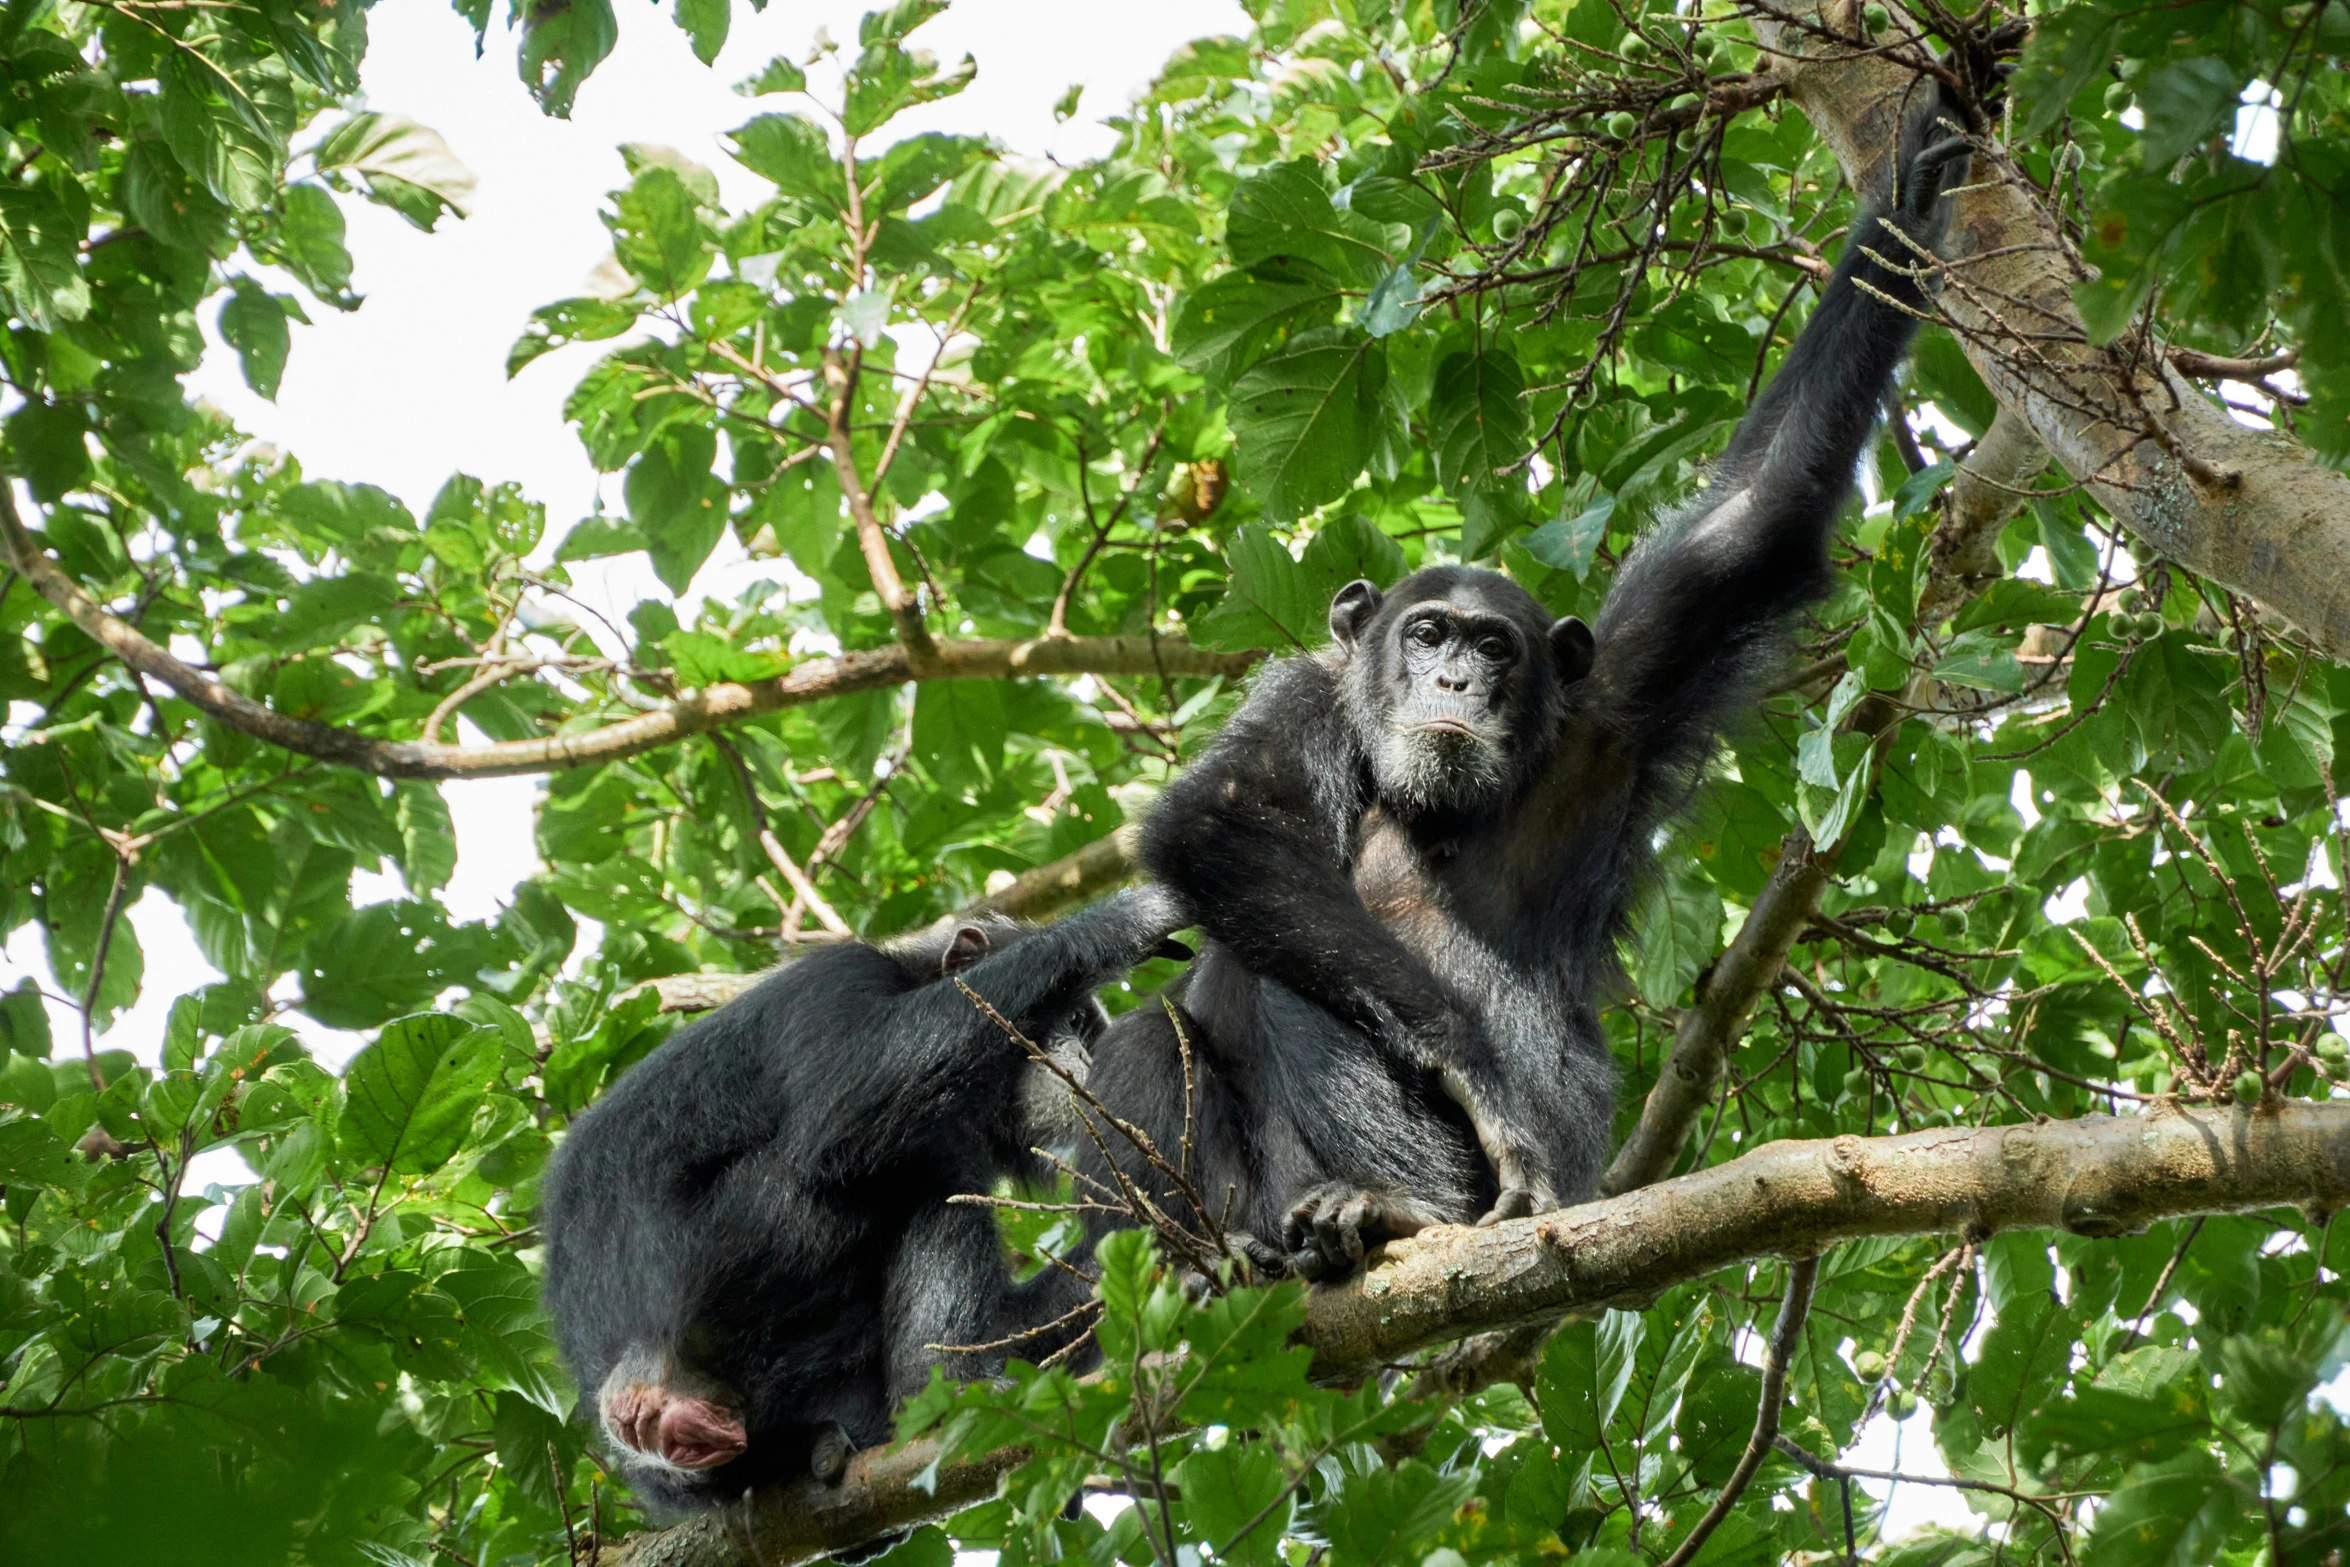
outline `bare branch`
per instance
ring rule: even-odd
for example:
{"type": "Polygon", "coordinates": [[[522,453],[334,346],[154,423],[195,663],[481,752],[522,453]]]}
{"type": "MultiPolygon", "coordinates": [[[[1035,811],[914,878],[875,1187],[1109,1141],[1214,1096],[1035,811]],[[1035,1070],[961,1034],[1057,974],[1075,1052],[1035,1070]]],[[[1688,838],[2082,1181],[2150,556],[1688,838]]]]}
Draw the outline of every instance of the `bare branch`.
{"type": "Polygon", "coordinates": [[[232,728],[295,753],[389,778],[460,779],[535,774],[592,766],[654,750],[693,735],[716,731],[777,710],[918,680],[973,678],[1004,679],[1076,674],[1238,676],[1258,660],[1258,653],[1213,653],[1171,636],[936,640],[933,659],[917,670],[904,646],[852,651],[802,662],[781,676],[753,683],[721,683],[687,693],[668,705],[582,733],[472,745],[384,739],[277,712],[187,663],[99,604],[44,555],[20,521],[10,487],[0,484],[0,541],[11,564],[81,630],[132,670],[160,681],[180,697],[232,728]]]}
{"type": "MultiPolygon", "coordinates": [[[[1406,1354],[1481,1331],[1552,1321],[1567,1313],[1644,1305],[1668,1287],[1765,1256],[1813,1256],[1835,1242],[1871,1236],[1971,1234],[2050,1227],[2106,1238],[2170,1217],[2296,1206],[2331,1209],[2350,1203],[2350,1104],[2296,1101],[2265,1109],[2157,1106],[2145,1115],[1771,1144],[1730,1162],[1619,1197],[1482,1229],[1444,1225],[1388,1245],[1377,1266],[1351,1283],[1314,1290],[1300,1340],[1314,1351],[1315,1378],[1344,1385],[1406,1354]]],[[[934,1440],[858,1453],[837,1485],[801,1479],[759,1493],[742,1512],[624,1541],[614,1567],[788,1567],[984,1501],[1030,1454],[1017,1447],[929,1468],[941,1455],[934,1440]]]]}

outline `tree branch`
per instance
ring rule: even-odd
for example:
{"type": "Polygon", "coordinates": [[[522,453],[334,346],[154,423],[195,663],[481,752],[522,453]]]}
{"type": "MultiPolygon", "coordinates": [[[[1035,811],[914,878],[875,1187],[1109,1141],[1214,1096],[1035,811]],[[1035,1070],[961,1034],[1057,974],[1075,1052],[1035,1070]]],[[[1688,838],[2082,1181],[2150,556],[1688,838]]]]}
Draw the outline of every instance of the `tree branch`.
{"type": "MultiPolygon", "coordinates": [[[[2295,1206],[2324,1210],[2350,1204],[2350,1104],[2291,1101],[2267,1109],[2185,1107],[2161,1100],[2145,1115],[1769,1144],[1736,1160],[1618,1197],[1481,1229],[1443,1225],[1389,1245],[1370,1272],[1341,1286],[1314,1290],[1300,1340],[1313,1350],[1316,1379],[1345,1384],[1415,1351],[1476,1332],[1554,1320],[1567,1313],[1643,1306],[1669,1287],[1766,1256],[1813,1256],[1834,1242],[1860,1238],[2057,1228],[2104,1239],[2171,1217],[2295,1206]]],[[[773,1487],[731,1514],[622,1542],[614,1567],[785,1567],[947,1515],[989,1497],[1028,1454],[1015,1448],[940,1466],[932,1488],[916,1481],[940,1455],[935,1441],[857,1454],[837,1487],[806,1480],[773,1487]]]]}
{"type": "Polygon", "coordinates": [[[622,759],[786,708],[917,680],[1095,674],[1118,675],[1238,676],[1262,655],[1210,652],[1171,636],[937,640],[932,659],[916,670],[905,646],[853,651],[802,662],[778,678],[748,684],[721,683],[688,693],[662,708],[581,733],[472,745],[383,739],[277,712],[180,659],[99,604],[45,555],[19,519],[11,486],[0,484],[0,552],[59,612],[130,669],[159,681],[185,700],[230,727],[288,751],[389,778],[469,779],[562,771],[622,759]]]}
{"type": "MultiPolygon", "coordinates": [[[[2240,424],[2181,373],[2207,373],[2209,364],[2152,346],[2132,359],[2120,345],[2093,346],[2073,300],[2073,253],[2027,185],[2006,166],[1979,157],[1971,183],[1956,199],[1941,310],[2000,405],[2020,415],[2056,459],[2118,522],[2162,554],[2290,619],[2332,658],[2350,657],[2350,577],[2339,566],[2350,554],[2350,475],[2327,468],[2285,433],[2240,424]]],[[[1789,80],[1791,96],[1859,188],[1874,188],[1917,77],[1881,54],[1806,59],[1822,45],[1788,20],[1758,10],[1750,17],[1757,37],[1789,80]]]]}

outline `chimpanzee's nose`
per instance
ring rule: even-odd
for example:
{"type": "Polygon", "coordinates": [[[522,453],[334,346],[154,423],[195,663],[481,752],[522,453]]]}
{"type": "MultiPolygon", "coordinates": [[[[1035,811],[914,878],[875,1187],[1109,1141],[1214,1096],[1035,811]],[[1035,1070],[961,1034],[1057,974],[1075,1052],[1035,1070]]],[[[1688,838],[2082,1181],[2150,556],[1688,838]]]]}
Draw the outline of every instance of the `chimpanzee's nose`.
{"type": "Polygon", "coordinates": [[[1452,671],[1440,669],[1436,675],[1436,682],[1440,688],[1453,691],[1466,691],[1471,683],[1471,676],[1466,671],[1452,671]]]}

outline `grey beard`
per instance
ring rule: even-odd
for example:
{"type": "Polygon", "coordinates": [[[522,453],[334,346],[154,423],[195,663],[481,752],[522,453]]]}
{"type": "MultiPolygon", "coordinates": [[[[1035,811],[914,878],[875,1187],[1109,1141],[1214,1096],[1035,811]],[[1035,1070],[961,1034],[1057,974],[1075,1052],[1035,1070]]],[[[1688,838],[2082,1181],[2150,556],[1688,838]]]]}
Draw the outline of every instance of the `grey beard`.
{"type": "MultiPolygon", "coordinates": [[[[1023,1070],[1019,1085],[1019,1112],[1028,1143],[1059,1148],[1073,1147],[1082,1126],[1081,1108],[1067,1083],[1041,1063],[1032,1060],[1023,1070]]],[[[1083,1085],[1090,1070],[1090,1052],[1083,1038],[1065,1033],[1053,1036],[1046,1047],[1049,1058],[1083,1085]]]]}
{"type": "Polygon", "coordinates": [[[1462,810],[1496,801],[1508,783],[1507,770],[1496,746],[1465,735],[1390,727],[1379,736],[1370,761],[1382,796],[1420,811],[1462,810]]]}

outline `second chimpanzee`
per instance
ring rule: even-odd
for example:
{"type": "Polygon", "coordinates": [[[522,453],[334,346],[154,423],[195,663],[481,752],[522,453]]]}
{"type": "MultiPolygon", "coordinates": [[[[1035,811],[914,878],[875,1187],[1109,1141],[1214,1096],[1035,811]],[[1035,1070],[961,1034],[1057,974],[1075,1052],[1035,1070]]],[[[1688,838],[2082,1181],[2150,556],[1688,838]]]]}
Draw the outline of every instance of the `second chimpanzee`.
{"type": "Polygon", "coordinates": [[[1806,327],[1691,505],[1641,546],[1620,571],[1593,632],[1573,617],[1553,622],[1528,593],[1495,572],[1450,566],[1418,571],[1387,594],[1356,581],[1331,604],[1332,649],[1271,665],[1213,747],[1170,786],[1145,825],[1143,860],[1213,938],[1179,991],[1194,1059],[1187,1075],[1172,1022],[1159,1008],[1129,1013],[1102,1043],[1089,1088],[1169,1150],[1186,1134],[1184,1082],[1194,1081],[1193,1186],[1245,1236],[1250,1254],[1318,1277],[1347,1271],[1376,1241],[1436,1223],[1524,1213],[1586,1196],[1609,1150],[1614,1085],[1597,1009],[1616,974],[1615,945],[1658,824],[1689,794],[1725,720],[1750,703],[1794,613],[1829,586],[1828,537],[1924,299],[1916,268],[1936,242],[1969,147],[1932,89],[1904,129],[1893,193],[1869,205],[1806,327]]]}
{"type": "MultiPolygon", "coordinates": [[[[1038,1175],[1032,1145],[1064,1141],[1049,1124],[1068,1110],[1069,1094],[965,994],[957,979],[1053,1057],[1078,1060],[1108,1020],[1092,992],[1158,950],[1182,921],[1166,893],[1150,888],[1107,900],[1042,930],[994,919],[953,923],[882,946],[844,945],[801,958],[664,1044],[575,1121],[545,1180],[546,1294],[560,1343],[631,1486],[659,1512],[710,1506],[765,1480],[798,1473],[835,1477],[851,1450],[888,1439],[894,1403],[920,1388],[938,1363],[966,1378],[1000,1369],[1005,1350],[949,1355],[937,1346],[983,1346],[1053,1322],[1084,1297],[1084,1284],[1055,1269],[1022,1286],[1011,1281],[991,1210],[947,1200],[989,1190],[1001,1174],[1038,1175]]],[[[1022,1342],[1021,1353],[1038,1358],[1059,1344],[1050,1336],[1022,1342]]]]}

